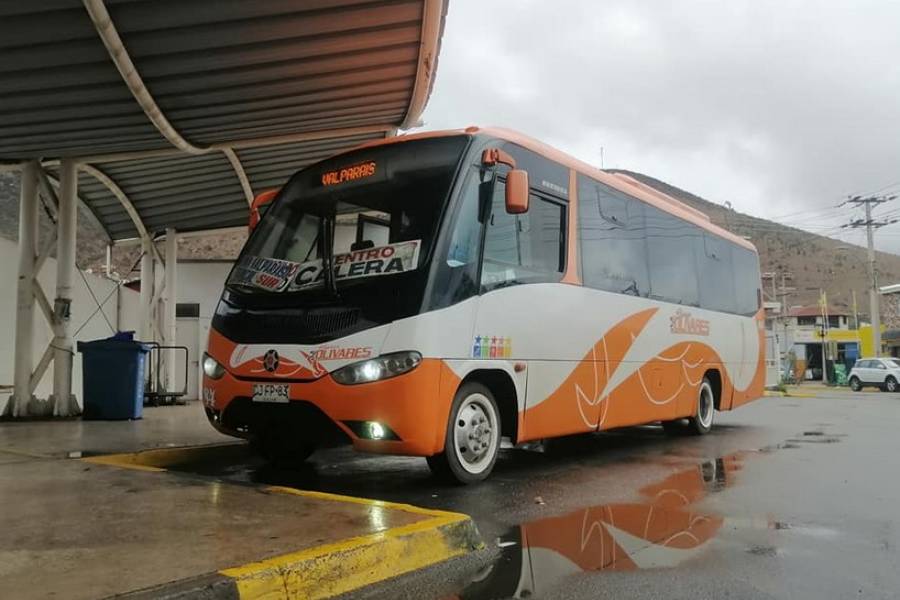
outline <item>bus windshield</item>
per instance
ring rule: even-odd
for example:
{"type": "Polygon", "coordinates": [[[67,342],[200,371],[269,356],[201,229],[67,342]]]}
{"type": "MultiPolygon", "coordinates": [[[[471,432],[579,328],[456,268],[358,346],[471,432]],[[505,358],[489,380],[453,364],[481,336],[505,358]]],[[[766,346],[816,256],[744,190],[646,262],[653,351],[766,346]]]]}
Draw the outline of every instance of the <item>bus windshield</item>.
{"type": "Polygon", "coordinates": [[[444,138],[425,139],[358,150],[315,165],[295,175],[275,201],[250,238],[228,280],[228,287],[244,294],[271,294],[302,293],[313,290],[334,291],[349,286],[388,284],[389,276],[416,271],[424,266],[436,235],[437,227],[460,158],[467,142],[464,135],[444,138]]]}

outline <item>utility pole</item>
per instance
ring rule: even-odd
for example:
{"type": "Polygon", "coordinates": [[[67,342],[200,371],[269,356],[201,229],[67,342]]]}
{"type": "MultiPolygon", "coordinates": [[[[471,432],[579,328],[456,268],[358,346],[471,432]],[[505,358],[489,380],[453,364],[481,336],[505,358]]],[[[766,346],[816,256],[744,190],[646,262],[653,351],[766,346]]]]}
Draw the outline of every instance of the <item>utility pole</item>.
{"type": "Polygon", "coordinates": [[[824,290],[820,290],[820,306],[822,313],[822,327],[821,331],[822,351],[822,381],[826,384],[828,383],[827,374],[827,366],[826,349],[828,329],[828,319],[827,298],[827,294],[824,290]]]}
{"type": "Polygon", "coordinates": [[[897,218],[884,221],[874,221],[872,217],[872,207],[895,199],[897,196],[891,196],[875,196],[864,198],[857,196],[850,197],[842,204],[851,204],[855,206],[865,206],[865,219],[857,219],[843,226],[853,228],[865,226],[867,233],[868,259],[868,274],[870,282],[870,317],[873,333],[873,350],[875,358],[881,355],[881,340],[879,294],[877,279],[876,258],[874,246],[874,230],[889,224],[897,223],[897,218]]]}
{"type": "MultiPolygon", "coordinates": [[[[771,301],[778,304],[777,310],[772,317],[772,330],[775,337],[777,355],[777,364],[779,368],[783,367],[784,359],[788,350],[787,335],[787,327],[785,319],[787,308],[787,296],[789,291],[795,289],[786,287],[786,281],[793,278],[792,273],[786,272],[765,272],[760,275],[763,280],[772,279],[771,301]],[[781,281],[780,291],[779,292],[777,281],[780,274],[781,281]]],[[[763,291],[767,286],[762,286],[763,291]]]]}

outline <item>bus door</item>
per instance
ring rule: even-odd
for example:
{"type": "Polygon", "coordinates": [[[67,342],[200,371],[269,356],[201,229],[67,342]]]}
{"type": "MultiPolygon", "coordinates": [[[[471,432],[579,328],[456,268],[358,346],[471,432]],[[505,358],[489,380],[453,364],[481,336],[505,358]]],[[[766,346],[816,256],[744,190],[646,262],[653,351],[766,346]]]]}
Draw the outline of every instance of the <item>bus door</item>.
{"type": "MultiPolygon", "coordinates": [[[[581,310],[575,285],[571,293],[557,285],[563,278],[566,265],[568,203],[559,196],[535,188],[535,173],[529,173],[531,188],[527,213],[509,214],[505,208],[505,183],[502,177],[496,182],[486,221],[481,280],[481,295],[474,333],[484,358],[510,359],[527,367],[524,426],[519,433],[519,441],[592,430],[595,426],[595,416],[582,417],[575,397],[564,384],[582,363],[577,345],[571,341],[579,326],[573,316],[581,310]]],[[[538,173],[537,181],[547,180],[538,173]]]]}

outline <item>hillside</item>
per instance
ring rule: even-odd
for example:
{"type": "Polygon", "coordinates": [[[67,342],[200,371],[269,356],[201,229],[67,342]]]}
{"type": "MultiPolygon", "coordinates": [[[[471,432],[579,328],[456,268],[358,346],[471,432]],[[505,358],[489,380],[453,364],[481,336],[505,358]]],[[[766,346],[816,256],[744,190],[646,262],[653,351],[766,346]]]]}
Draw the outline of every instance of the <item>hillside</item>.
{"type": "MultiPolygon", "coordinates": [[[[622,171],[708,214],[713,222],[751,240],[759,250],[763,272],[791,272],[795,278],[787,284],[796,289],[787,298],[788,305],[816,303],[820,287],[826,289],[831,305],[851,307],[851,290],[855,290],[860,314],[868,313],[867,279],[865,266],[866,252],[863,248],[737,212],[641,173],[622,171]],[[837,247],[849,248],[838,252],[837,247]]],[[[183,239],[179,244],[179,257],[184,258],[232,258],[236,256],[245,238],[243,233],[225,235],[183,239]]],[[[105,263],[105,247],[101,235],[85,217],[79,220],[78,263],[81,267],[101,271],[105,263]]],[[[18,179],[15,174],[0,174],[0,236],[17,239],[18,179]]],[[[900,282],[900,256],[887,253],[878,253],[879,282],[883,285],[900,282]]],[[[133,245],[113,249],[113,269],[120,277],[128,277],[130,268],[139,256],[139,249],[133,245]]],[[[41,215],[42,230],[49,232],[52,224],[42,210],[41,215]]],[[[770,281],[767,285],[767,295],[771,287],[770,281]]]]}

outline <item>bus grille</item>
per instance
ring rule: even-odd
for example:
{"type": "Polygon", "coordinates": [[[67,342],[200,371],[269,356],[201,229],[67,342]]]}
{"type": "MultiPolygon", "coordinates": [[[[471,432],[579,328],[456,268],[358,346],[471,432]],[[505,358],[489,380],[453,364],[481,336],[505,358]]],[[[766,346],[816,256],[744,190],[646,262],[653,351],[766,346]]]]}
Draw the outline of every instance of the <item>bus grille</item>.
{"type": "Polygon", "coordinates": [[[360,314],[359,309],[339,309],[335,310],[319,310],[307,312],[302,318],[305,322],[303,327],[311,333],[318,335],[325,335],[344,330],[353,327],[358,322],[360,314]]]}

